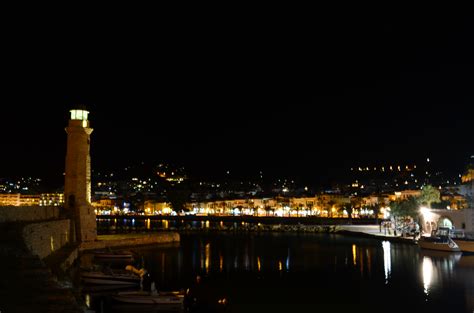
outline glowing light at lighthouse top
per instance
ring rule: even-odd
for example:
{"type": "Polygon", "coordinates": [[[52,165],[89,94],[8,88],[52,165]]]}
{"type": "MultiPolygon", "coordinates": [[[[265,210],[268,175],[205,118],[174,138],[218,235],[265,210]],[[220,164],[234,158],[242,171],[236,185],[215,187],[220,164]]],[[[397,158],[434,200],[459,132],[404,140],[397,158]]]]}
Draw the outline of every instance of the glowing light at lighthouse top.
{"type": "Polygon", "coordinates": [[[70,111],[71,115],[70,119],[73,120],[80,120],[87,121],[88,117],[89,111],[85,110],[75,109],[71,110],[70,111]]]}

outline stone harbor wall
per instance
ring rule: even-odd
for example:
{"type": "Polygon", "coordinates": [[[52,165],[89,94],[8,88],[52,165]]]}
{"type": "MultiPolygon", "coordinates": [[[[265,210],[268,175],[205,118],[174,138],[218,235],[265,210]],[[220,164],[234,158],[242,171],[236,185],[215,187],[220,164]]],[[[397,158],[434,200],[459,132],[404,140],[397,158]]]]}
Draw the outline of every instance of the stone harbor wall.
{"type": "Polygon", "coordinates": [[[468,209],[464,210],[464,217],[465,227],[466,232],[474,233],[474,207],[470,208],[472,209],[468,209]]]}
{"type": "Polygon", "coordinates": [[[23,227],[22,236],[26,246],[31,253],[38,256],[42,259],[48,256],[53,252],[58,250],[69,242],[70,220],[66,219],[61,220],[49,221],[28,224],[23,227]]]}
{"type": "Polygon", "coordinates": [[[31,221],[48,220],[55,219],[59,218],[60,208],[61,207],[55,206],[0,206],[0,223],[11,222],[24,222],[31,221]]]}
{"type": "Polygon", "coordinates": [[[80,249],[81,251],[88,250],[100,249],[118,247],[131,247],[147,245],[163,244],[176,243],[180,242],[180,237],[179,233],[175,232],[159,232],[161,233],[145,234],[115,235],[104,235],[98,236],[98,240],[91,242],[85,242],[81,243],[80,249]]]}
{"type": "Polygon", "coordinates": [[[60,211],[63,207],[53,206],[0,206],[0,223],[14,224],[21,229],[21,236],[26,246],[32,254],[37,256],[42,259],[69,243],[70,237],[70,220],[66,219],[60,219],[60,211]]]}

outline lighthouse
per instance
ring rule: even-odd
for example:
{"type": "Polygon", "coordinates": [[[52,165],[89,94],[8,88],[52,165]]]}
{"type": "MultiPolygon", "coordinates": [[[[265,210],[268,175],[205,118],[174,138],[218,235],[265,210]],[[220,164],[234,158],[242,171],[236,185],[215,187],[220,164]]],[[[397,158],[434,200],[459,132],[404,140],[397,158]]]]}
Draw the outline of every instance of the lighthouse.
{"type": "Polygon", "coordinates": [[[70,119],[66,128],[67,138],[67,147],[65,167],[65,181],[64,192],[65,206],[71,221],[71,241],[81,242],[94,241],[97,237],[95,212],[91,204],[91,171],[90,148],[90,136],[93,130],[90,126],[88,118],[89,112],[83,108],[70,110],[70,119]]]}

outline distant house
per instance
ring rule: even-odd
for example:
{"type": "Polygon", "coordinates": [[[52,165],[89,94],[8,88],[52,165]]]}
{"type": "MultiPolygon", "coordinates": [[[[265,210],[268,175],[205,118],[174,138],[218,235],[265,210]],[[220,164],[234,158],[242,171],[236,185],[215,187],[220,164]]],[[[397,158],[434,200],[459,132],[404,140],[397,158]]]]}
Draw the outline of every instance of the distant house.
{"type": "Polygon", "coordinates": [[[3,193],[5,194],[0,194],[0,206],[39,206],[41,197],[40,195],[25,195],[18,193],[3,193]]]}

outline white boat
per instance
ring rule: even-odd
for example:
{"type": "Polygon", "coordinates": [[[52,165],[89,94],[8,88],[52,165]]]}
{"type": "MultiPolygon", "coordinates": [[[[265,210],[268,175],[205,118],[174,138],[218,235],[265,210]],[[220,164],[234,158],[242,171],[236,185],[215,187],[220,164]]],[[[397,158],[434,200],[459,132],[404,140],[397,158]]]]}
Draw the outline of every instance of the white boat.
{"type": "Polygon", "coordinates": [[[176,294],[169,295],[165,295],[158,293],[154,292],[138,291],[131,291],[129,292],[120,292],[115,296],[111,296],[114,300],[125,303],[144,304],[156,304],[170,306],[178,306],[182,307],[184,303],[184,295],[176,294]]]}
{"type": "Polygon", "coordinates": [[[433,231],[432,235],[428,237],[429,236],[422,236],[418,241],[420,248],[449,252],[461,252],[461,250],[454,240],[450,237],[451,229],[443,227],[441,227],[434,231],[433,231]]]}

